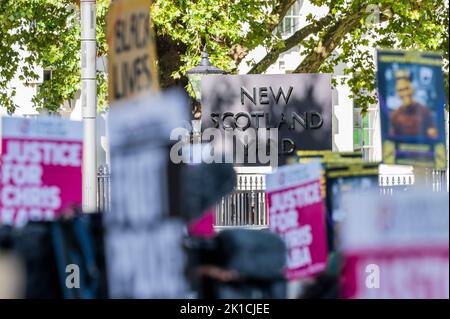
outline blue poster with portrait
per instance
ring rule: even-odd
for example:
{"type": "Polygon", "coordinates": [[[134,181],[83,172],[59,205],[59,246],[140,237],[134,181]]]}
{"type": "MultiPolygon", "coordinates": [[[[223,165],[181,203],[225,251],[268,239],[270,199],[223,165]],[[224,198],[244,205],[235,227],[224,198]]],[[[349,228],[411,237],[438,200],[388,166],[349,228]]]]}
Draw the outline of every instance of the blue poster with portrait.
{"type": "Polygon", "coordinates": [[[442,68],[442,54],[431,52],[378,50],[377,58],[378,70],[377,76],[380,107],[382,143],[383,149],[383,162],[387,164],[399,164],[440,169],[446,169],[445,126],[445,105],[446,101],[442,68]]]}

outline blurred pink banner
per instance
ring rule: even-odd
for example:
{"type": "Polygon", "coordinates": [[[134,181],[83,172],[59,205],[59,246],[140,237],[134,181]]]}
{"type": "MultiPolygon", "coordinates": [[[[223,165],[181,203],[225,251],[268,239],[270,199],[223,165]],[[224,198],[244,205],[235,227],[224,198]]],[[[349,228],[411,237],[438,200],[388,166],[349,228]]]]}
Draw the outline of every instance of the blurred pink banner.
{"type": "Polygon", "coordinates": [[[448,246],[435,247],[416,247],[397,249],[391,249],[385,248],[376,250],[355,252],[346,254],[343,270],[343,284],[342,297],[347,298],[404,299],[425,299],[448,298],[448,278],[449,265],[448,258],[448,246]]]}
{"type": "Polygon", "coordinates": [[[214,226],[214,209],[210,209],[201,216],[193,221],[189,226],[188,228],[188,232],[190,236],[195,236],[209,238],[214,236],[215,235],[214,226]]]}
{"type": "Polygon", "coordinates": [[[328,253],[326,239],[325,211],[321,192],[320,177],[320,164],[315,162],[310,164],[301,164],[283,167],[279,168],[277,172],[268,178],[267,195],[269,211],[269,219],[270,229],[280,235],[286,243],[288,252],[286,275],[287,279],[294,280],[315,275],[323,271],[326,267],[328,253]]]}
{"type": "Polygon", "coordinates": [[[342,203],[347,215],[341,229],[341,252],[343,260],[341,294],[342,298],[363,299],[431,299],[442,298],[449,299],[449,237],[448,192],[433,192],[429,189],[412,189],[407,192],[397,193],[392,196],[381,196],[377,191],[364,193],[356,192],[344,195],[342,203]]]}
{"type": "Polygon", "coordinates": [[[0,223],[10,225],[21,226],[31,221],[53,220],[61,215],[63,211],[71,206],[81,206],[82,194],[82,123],[50,118],[36,119],[2,118],[2,130],[0,166],[1,170],[0,189],[0,223]]]}

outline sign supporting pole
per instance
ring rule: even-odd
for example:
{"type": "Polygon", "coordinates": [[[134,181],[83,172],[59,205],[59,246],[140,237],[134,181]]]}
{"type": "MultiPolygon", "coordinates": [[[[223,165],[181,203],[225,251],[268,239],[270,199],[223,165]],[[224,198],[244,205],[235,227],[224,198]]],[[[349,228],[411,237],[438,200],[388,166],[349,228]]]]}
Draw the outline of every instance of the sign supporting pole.
{"type": "Polygon", "coordinates": [[[445,111],[445,120],[446,126],[445,124],[446,132],[446,174],[445,172],[446,178],[445,176],[446,180],[445,182],[446,184],[445,189],[448,193],[450,191],[449,184],[449,166],[450,161],[449,148],[449,142],[450,144],[449,137],[449,130],[450,132],[449,125],[449,112],[447,111],[445,111]]]}
{"type": "Polygon", "coordinates": [[[82,172],[83,182],[83,212],[93,212],[97,210],[97,190],[96,129],[96,110],[97,106],[96,85],[96,0],[80,0],[81,16],[81,78],[82,114],[84,126],[83,161],[83,168],[82,172]]]}

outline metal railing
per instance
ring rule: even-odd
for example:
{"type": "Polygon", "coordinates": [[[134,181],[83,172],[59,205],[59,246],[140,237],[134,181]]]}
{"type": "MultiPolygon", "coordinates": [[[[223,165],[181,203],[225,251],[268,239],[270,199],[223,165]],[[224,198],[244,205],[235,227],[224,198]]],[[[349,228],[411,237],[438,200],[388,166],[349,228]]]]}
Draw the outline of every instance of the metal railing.
{"type": "MultiPolygon", "coordinates": [[[[261,174],[238,174],[237,178],[238,182],[233,192],[223,197],[220,202],[216,205],[215,214],[215,227],[240,226],[262,228],[267,227],[267,213],[265,195],[265,175],[261,174]]],[[[110,171],[108,166],[104,165],[99,167],[97,175],[97,205],[99,211],[105,211],[109,210],[111,197],[110,188],[110,171]]]]}
{"type": "Polygon", "coordinates": [[[443,192],[448,191],[447,186],[447,171],[445,170],[428,170],[426,175],[426,179],[425,183],[428,185],[431,185],[433,191],[436,192],[443,192]]]}
{"type": "Polygon", "coordinates": [[[108,165],[102,165],[98,168],[97,177],[97,207],[99,211],[103,212],[109,210],[110,206],[110,171],[108,165]]]}
{"type": "MultiPolygon", "coordinates": [[[[379,180],[380,190],[381,194],[386,195],[391,195],[399,191],[404,191],[408,190],[411,186],[416,185],[418,177],[412,173],[410,174],[383,174],[379,176],[379,180]]],[[[447,191],[446,170],[437,170],[429,169],[425,171],[423,178],[422,176],[424,186],[430,186],[433,192],[443,192],[447,191]]]]}
{"type": "Polygon", "coordinates": [[[397,192],[402,191],[407,191],[409,187],[413,186],[415,181],[414,174],[389,174],[387,175],[379,175],[379,179],[380,193],[383,195],[392,195],[397,192]]]}
{"type": "MultiPolygon", "coordinates": [[[[237,180],[237,184],[233,192],[223,197],[215,207],[215,227],[219,228],[224,227],[231,227],[264,228],[268,226],[267,206],[265,195],[265,174],[238,174],[237,180]]],[[[384,195],[392,195],[400,191],[405,191],[415,184],[417,178],[412,174],[383,174],[379,176],[380,193],[384,195]]],[[[99,166],[97,179],[98,183],[97,202],[99,211],[109,211],[111,198],[110,187],[110,171],[108,166],[99,166]]],[[[442,170],[429,170],[425,175],[425,184],[431,186],[434,192],[447,191],[446,171],[442,170]]]]}
{"type": "Polygon", "coordinates": [[[215,227],[243,226],[249,228],[253,227],[258,228],[264,228],[268,225],[265,192],[265,175],[261,174],[238,174],[237,179],[237,186],[233,192],[223,197],[215,207],[215,227]]]}

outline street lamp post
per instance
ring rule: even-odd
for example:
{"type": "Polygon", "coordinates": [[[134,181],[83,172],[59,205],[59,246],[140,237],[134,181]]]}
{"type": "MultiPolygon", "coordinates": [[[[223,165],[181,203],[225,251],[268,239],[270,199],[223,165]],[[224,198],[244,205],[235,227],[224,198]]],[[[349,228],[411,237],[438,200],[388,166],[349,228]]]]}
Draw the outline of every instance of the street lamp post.
{"type": "Polygon", "coordinates": [[[209,55],[208,54],[205,45],[199,65],[191,69],[186,72],[190,84],[195,95],[195,100],[199,105],[201,101],[201,81],[203,76],[213,74],[226,74],[227,72],[223,70],[212,65],[209,59],[209,55]]]}
{"type": "Polygon", "coordinates": [[[81,94],[82,114],[84,126],[83,161],[83,167],[82,174],[83,186],[82,199],[84,212],[93,212],[97,210],[97,188],[96,127],[96,111],[97,105],[96,82],[96,0],[80,0],[81,16],[81,94]]]}
{"type": "Polygon", "coordinates": [[[209,59],[209,56],[206,49],[206,45],[205,45],[199,65],[191,69],[186,72],[188,79],[192,89],[195,96],[194,116],[194,120],[192,122],[193,132],[194,136],[199,134],[201,130],[200,120],[201,112],[201,82],[202,78],[206,75],[215,74],[226,74],[227,72],[223,70],[212,65],[209,59]]]}

